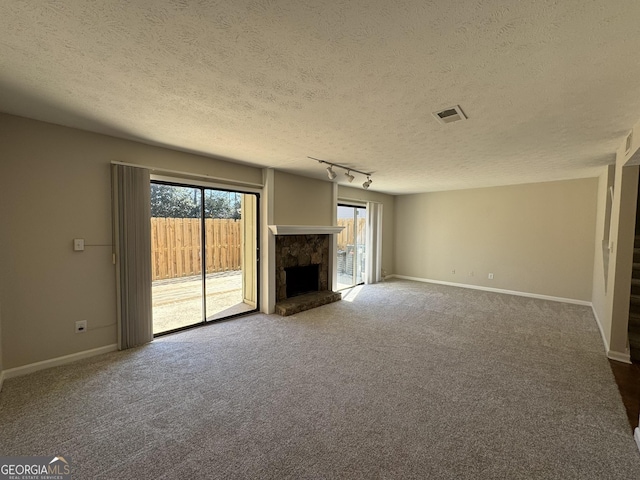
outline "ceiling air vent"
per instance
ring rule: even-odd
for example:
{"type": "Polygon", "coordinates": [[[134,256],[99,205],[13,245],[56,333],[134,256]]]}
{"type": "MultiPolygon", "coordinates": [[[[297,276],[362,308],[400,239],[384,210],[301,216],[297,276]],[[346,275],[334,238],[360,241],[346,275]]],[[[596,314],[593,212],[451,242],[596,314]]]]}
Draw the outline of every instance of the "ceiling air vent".
{"type": "Polygon", "coordinates": [[[437,112],[433,112],[434,117],[442,124],[447,124],[467,119],[467,118],[459,106],[457,105],[437,112]]]}

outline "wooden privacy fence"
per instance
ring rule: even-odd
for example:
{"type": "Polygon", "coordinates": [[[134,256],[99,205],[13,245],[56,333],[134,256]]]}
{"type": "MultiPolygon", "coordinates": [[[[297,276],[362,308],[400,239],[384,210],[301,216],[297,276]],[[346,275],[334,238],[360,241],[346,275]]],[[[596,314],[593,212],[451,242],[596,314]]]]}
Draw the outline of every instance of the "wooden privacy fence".
{"type": "MultiPolygon", "coordinates": [[[[346,250],[347,245],[353,245],[354,239],[354,219],[338,219],[338,226],[344,226],[345,228],[338,234],[337,243],[337,250],[346,250]]],[[[357,221],[357,234],[356,238],[358,244],[365,244],[366,218],[359,218],[357,221]]]]}
{"type": "MultiPolygon", "coordinates": [[[[159,218],[153,217],[151,221],[152,269],[152,281],[197,275],[201,274],[201,259],[200,255],[201,233],[201,220],[197,218],[159,218]]],[[[241,269],[241,226],[239,220],[227,219],[214,219],[206,218],[205,223],[205,231],[206,273],[214,273],[241,269]]]]}

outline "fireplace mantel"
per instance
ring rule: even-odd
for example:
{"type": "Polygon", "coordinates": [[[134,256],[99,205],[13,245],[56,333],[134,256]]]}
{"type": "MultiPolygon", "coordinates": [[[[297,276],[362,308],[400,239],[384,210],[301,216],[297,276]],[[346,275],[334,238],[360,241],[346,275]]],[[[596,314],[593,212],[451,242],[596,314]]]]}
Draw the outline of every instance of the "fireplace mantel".
{"type": "Polygon", "coordinates": [[[269,225],[268,227],[274,235],[288,235],[327,234],[336,234],[341,232],[346,227],[342,226],[321,226],[299,225],[269,225]]]}

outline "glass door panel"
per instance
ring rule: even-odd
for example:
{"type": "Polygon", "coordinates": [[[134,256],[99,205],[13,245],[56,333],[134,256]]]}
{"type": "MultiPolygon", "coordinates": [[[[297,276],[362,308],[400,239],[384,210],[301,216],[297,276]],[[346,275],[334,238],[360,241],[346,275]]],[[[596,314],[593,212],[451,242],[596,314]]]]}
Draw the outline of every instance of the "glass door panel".
{"type": "Polygon", "coordinates": [[[355,285],[363,283],[364,277],[364,270],[366,251],[366,208],[344,205],[338,205],[338,225],[345,227],[342,232],[338,234],[337,247],[337,252],[338,258],[337,265],[338,273],[337,278],[337,289],[342,289],[351,287],[355,285]]]}
{"type": "Polygon", "coordinates": [[[201,272],[201,202],[201,190],[197,188],[151,183],[152,300],[153,332],[158,334],[203,322],[203,282],[201,272]]]}
{"type": "Polygon", "coordinates": [[[258,306],[258,195],[203,187],[176,185],[153,181],[151,186],[152,236],[152,290],[154,335],[165,333],[195,325],[257,310],[258,306]]]}
{"type": "Polygon", "coordinates": [[[256,278],[255,272],[256,258],[256,207],[256,196],[232,191],[204,189],[205,220],[206,270],[205,284],[206,288],[206,320],[214,320],[254,310],[256,306],[254,294],[256,278]]]}

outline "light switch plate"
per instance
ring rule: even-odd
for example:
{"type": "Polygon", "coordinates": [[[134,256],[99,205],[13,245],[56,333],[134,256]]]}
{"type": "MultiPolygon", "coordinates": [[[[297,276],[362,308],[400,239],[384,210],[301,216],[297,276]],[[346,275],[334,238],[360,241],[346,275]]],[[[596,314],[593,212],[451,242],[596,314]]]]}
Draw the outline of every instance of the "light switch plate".
{"type": "Polygon", "coordinates": [[[84,239],[74,239],[73,241],[74,251],[84,251],[85,247],[85,243],[84,239]]]}

